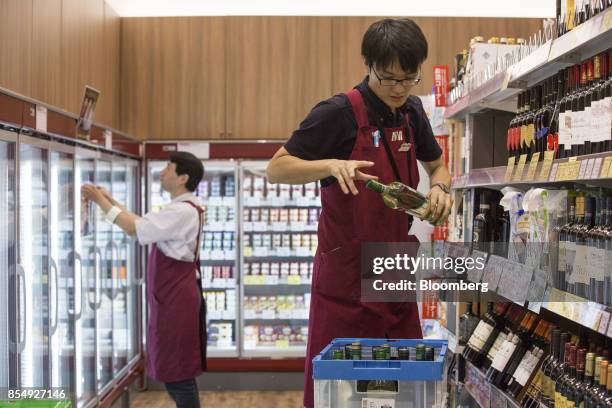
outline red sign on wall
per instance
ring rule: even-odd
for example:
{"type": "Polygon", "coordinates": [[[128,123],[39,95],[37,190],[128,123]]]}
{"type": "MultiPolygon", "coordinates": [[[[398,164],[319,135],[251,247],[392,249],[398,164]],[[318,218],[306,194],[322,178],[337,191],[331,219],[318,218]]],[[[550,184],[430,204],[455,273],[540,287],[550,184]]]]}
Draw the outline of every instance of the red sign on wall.
{"type": "Polygon", "coordinates": [[[446,65],[444,66],[434,66],[434,78],[435,100],[435,107],[443,107],[447,106],[447,98],[449,91],[449,69],[446,65]]]}

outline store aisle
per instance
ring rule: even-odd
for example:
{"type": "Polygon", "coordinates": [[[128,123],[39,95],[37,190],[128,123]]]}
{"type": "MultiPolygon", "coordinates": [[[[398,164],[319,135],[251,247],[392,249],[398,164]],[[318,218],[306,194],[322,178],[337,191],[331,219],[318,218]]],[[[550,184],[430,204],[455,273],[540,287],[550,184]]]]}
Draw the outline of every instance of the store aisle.
{"type": "MultiPolygon", "coordinates": [[[[271,391],[236,391],[214,392],[208,391],[206,392],[200,392],[200,399],[203,408],[208,407],[235,407],[240,406],[252,408],[276,407],[281,408],[302,408],[302,391],[285,391],[281,392],[271,391]]],[[[131,403],[131,408],[174,408],[175,406],[167,393],[163,391],[146,391],[148,392],[135,393],[131,403]]]]}

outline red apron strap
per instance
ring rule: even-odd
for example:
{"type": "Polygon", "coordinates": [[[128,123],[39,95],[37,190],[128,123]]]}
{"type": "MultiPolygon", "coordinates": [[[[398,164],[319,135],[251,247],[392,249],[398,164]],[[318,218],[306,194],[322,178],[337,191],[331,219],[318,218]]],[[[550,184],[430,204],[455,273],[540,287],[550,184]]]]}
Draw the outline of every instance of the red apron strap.
{"type": "Polygon", "coordinates": [[[203,211],[201,207],[194,204],[193,202],[189,201],[182,201],[190,205],[197,210],[199,219],[199,227],[197,236],[195,257],[194,258],[194,262],[198,264],[197,265],[199,268],[200,260],[199,256],[200,250],[200,240],[201,234],[203,227],[202,222],[203,224],[202,215],[203,211]]]}
{"type": "Polygon", "coordinates": [[[348,98],[353,110],[356,121],[359,129],[369,126],[369,122],[366,108],[364,102],[363,98],[359,90],[353,89],[345,94],[348,98]]]}

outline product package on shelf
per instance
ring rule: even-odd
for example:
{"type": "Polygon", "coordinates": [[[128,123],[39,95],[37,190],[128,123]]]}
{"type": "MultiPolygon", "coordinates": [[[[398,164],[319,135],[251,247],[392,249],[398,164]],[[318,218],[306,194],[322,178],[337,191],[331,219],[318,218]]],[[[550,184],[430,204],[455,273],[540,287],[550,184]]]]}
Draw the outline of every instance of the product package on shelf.
{"type": "Polygon", "coordinates": [[[508,248],[508,259],[520,263],[524,263],[527,239],[529,232],[529,220],[523,209],[523,201],[524,193],[516,189],[510,187],[506,187],[501,191],[504,195],[500,203],[510,215],[510,236],[508,248]]]}

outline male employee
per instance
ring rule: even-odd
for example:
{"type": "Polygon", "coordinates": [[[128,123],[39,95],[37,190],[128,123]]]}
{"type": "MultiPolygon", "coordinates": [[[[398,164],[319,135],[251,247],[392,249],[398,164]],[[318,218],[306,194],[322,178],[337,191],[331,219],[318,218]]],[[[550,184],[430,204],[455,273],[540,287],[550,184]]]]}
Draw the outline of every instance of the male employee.
{"type": "Polygon", "coordinates": [[[83,197],[95,202],[105,214],[106,220],[115,224],[131,236],[135,235],[141,245],[153,244],[149,259],[147,278],[147,293],[150,313],[147,334],[147,368],[149,377],[164,383],[177,408],[200,408],[198,390],[195,378],[202,373],[206,366],[205,306],[198,278],[200,238],[202,227],[203,210],[199,201],[193,194],[204,174],[202,162],[189,152],[172,152],[166,167],[160,173],[161,185],[164,190],[170,193],[172,201],[157,213],[149,213],[142,217],[130,212],[123,207],[103,188],[87,184],[81,187],[83,197]]]}
{"type": "Polygon", "coordinates": [[[368,74],[362,82],[347,93],[334,96],[316,105],[287,142],[273,157],[267,168],[268,179],[273,183],[301,184],[320,180],[322,207],[318,232],[318,249],[315,255],[305,376],[304,406],[313,407],[313,391],[311,361],[332,339],[339,337],[372,338],[396,337],[403,338],[418,338],[422,336],[416,303],[360,303],[360,244],[367,241],[419,241],[408,233],[412,220],[407,214],[387,208],[378,194],[366,189],[362,181],[377,179],[385,184],[397,180],[414,188],[419,184],[417,160],[422,162],[431,180],[430,198],[433,210],[433,224],[444,221],[451,210],[451,200],[449,194],[450,176],[441,159],[441,150],[436,141],[421,103],[417,97],[409,96],[410,90],[420,82],[420,66],[427,56],[427,42],[420,28],[410,19],[385,19],[371,25],[362,39],[362,54],[368,74]]]}

